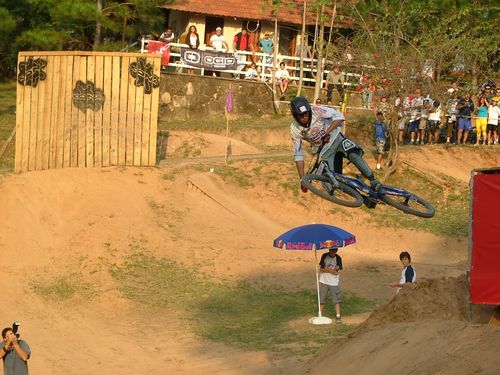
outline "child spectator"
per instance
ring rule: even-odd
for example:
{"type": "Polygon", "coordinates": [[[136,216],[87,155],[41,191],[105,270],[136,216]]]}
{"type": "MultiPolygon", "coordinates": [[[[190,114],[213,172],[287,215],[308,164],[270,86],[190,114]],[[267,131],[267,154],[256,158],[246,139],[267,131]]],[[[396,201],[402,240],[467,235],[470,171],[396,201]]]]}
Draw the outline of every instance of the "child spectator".
{"type": "Polygon", "coordinates": [[[403,268],[400,279],[399,283],[393,283],[389,285],[390,287],[397,288],[396,293],[399,293],[400,289],[409,285],[412,283],[416,282],[416,273],[411,264],[411,256],[408,251],[404,251],[400,253],[400,260],[403,266],[403,268]]]}
{"type": "Polygon", "coordinates": [[[257,67],[255,62],[252,62],[248,68],[247,69],[245,75],[245,79],[250,80],[257,80],[258,78],[258,72],[257,67]]]}
{"type": "Polygon", "coordinates": [[[488,145],[494,144],[498,144],[498,140],[499,136],[498,131],[498,125],[500,114],[500,108],[498,105],[499,97],[493,97],[489,106],[488,111],[488,123],[487,127],[488,137],[488,145]]]}
{"type": "Polygon", "coordinates": [[[385,146],[387,139],[388,128],[384,121],[384,116],[382,112],[378,112],[376,115],[377,119],[375,123],[375,138],[377,150],[377,162],[376,169],[381,171],[381,166],[383,157],[385,150],[385,146]]]}
{"type": "Polygon", "coordinates": [[[281,62],[278,69],[276,73],[276,79],[279,86],[280,92],[280,100],[285,100],[285,96],[288,85],[290,78],[289,72],[288,71],[284,62],[281,62]]]}

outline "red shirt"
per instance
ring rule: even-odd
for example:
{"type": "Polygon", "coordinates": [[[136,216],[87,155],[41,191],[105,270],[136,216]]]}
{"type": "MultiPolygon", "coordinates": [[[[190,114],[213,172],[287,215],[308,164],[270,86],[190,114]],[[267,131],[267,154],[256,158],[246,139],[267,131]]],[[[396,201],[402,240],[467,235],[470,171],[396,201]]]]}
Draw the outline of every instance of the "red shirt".
{"type": "Polygon", "coordinates": [[[244,36],[241,32],[237,34],[236,34],[233,41],[236,45],[236,49],[239,50],[247,50],[249,49],[250,41],[250,37],[248,33],[247,32],[244,36]]]}

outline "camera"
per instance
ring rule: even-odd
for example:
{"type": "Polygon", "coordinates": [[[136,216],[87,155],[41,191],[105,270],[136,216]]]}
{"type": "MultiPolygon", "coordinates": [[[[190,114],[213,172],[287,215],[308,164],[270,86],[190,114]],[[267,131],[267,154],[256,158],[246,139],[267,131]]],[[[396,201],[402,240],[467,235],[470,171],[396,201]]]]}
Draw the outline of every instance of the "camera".
{"type": "Polygon", "coordinates": [[[20,335],[21,334],[17,333],[18,332],[18,328],[19,328],[21,324],[18,322],[14,322],[12,325],[12,331],[16,336],[18,339],[20,335]]]}

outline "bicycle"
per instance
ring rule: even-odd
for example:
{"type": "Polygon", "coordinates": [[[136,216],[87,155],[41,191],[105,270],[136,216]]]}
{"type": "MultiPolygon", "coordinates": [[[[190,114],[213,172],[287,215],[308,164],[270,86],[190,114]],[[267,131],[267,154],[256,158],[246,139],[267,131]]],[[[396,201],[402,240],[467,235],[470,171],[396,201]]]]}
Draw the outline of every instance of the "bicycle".
{"type": "Polygon", "coordinates": [[[316,161],[302,180],[302,184],[315,194],[322,198],[341,205],[349,207],[359,207],[364,203],[368,208],[373,208],[378,204],[386,204],[398,209],[406,213],[425,218],[430,218],[434,216],[435,210],[433,206],[420,197],[403,189],[386,185],[381,185],[376,191],[358,177],[354,178],[331,170],[330,166],[326,160],[319,160],[320,151],[324,144],[318,150],[316,161]]]}

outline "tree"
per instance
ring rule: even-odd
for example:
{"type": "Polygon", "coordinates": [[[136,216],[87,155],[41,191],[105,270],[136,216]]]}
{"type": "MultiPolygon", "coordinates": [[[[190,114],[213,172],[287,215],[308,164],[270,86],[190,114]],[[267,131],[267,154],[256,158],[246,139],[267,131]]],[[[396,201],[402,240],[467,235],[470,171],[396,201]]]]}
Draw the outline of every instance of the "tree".
{"type": "Polygon", "coordinates": [[[13,73],[16,62],[18,50],[119,50],[138,38],[140,34],[150,30],[162,30],[164,23],[164,14],[159,6],[167,3],[172,0],[131,0],[127,1],[113,0],[9,0],[0,0],[0,15],[2,22],[0,29],[4,40],[0,44],[0,78],[13,73]]]}
{"type": "MultiPolygon", "coordinates": [[[[477,85],[479,72],[487,77],[494,73],[491,57],[498,49],[499,39],[496,27],[498,8],[497,2],[486,0],[482,1],[446,0],[376,0],[364,0],[360,1],[348,1],[344,10],[355,26],[356,33],[349,42],[353,47],[354,63],[361,72],[369,72],[387,96],[393,98],[413,92],[416,86],[420,86],[430,97],[443,99],[443,91],[435,78],[455,74],[457,69],[456,56],[460,58],[464,68],[463,79],[469,79],[472,87],[477,85]]],[[[391,155],[392,167],[387,170],[386,175],[394,171],[397,164],[398,148],[393,135],[391,146],[391,155]]],[[[397,114],[394,110],[391,115],[392,119],[392,134],[396,133],[397,114]]]]}

